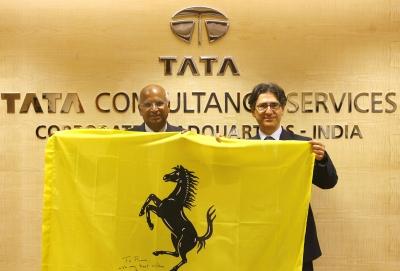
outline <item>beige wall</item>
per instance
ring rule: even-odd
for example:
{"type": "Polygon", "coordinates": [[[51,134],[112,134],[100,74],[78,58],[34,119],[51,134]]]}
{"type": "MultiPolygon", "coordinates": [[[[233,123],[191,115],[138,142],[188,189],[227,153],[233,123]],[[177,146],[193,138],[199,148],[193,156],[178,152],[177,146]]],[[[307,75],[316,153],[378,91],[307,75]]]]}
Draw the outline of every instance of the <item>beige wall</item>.
{"type": "MultiPolygon", "coordinates": [[[[171,94],[172,104],[176,103],[176,93],[203,91],[210,95],[211,91],[222,97],[224,92],[245,94],[260,81],[273,81],[283,86],[287,92],[295,92],[299,103],[301,93],[310,92],[306,97],[305,109],[313,109],[313,113],[286,113],[285,124],[292,124],[296,133],[305,128],[307,135],[312,136],[312,125],[348,125],[351,131],[357,124],[363,137],[331,139],[322,138],[337,168],[340,179],[336,189],[324,191],[315,188],[312,201],[324,256],[316,262],[317,270],[334,271],[400,270],[400,148],[400,108],[394,108],[393,104],[400,105],[400,2],[394,0],[258,1],[103,1],[41,1],[3,1],[0,6],[0,93],[20,93],[21,99],[15,101],[15,113],[7,113],[7,100],[0,100],[0,162],[0,270],[40,270],[41,218],[44,153],[45,141],[36,137],[35,130],[39,125],[117,125],[139,123],[141,117],[131,111],[102,113],[96,109],[95,96],[103,92],[132,94],[151,82],[161,83],[171,94]],[[213,7],[223,12],[230,19],[230,29],[225,37],[213,44],[208,44],[204,35],[202,45],[183,43],[170,32],[169,22],[175,11],[197,4],[213,7]],[[240,71],[240,76],[233,76],[228,69],[225,76],[204,76],[202,63],[198,65],[201,75],[194,78],[189,71],[183,76],[163,76],[163,63],[158,62],[158,56],[175,55],[180,60],[185,56],[197,57],[207,55],[233,57],[240,71]],[[344,110],[335,113],[329,99],[327,103],[329,111],[315,112],[314,95],[318,92],[333,95],[337,101],[344,95],[366,93],[356,103],[368,113],[344,110]],[[62,104],[67,93],[78,93],[86,113],[60,113],[62,104]],[[45,113],[35,113],[31,107],[28,113],[19,113],[26,93],[36,93],[45,113]],[[62,100],[57,101],[57,113],[48,113],[46,100],[41,99],[42,93],[62,93],[62,100]],[[395,93],[388,98],[392,103],[385,100],[387,93],[395,93]],[[378,102],[372,106],[371,99],[378,102]],[[372,109],[383,112],[372,113],[372,109]]],[[[181,111],[170,116],[171,123],[186,125],[192,124],[231,125],[255,124],[250,114],[242,109],[240,113],[230,111],[221,115],[214,108],[205,113],[185,114],[181,111]]],[[[197,103],[193,97],[188,100],[191,105],[197,103]]],[[[111,104],[105,99],[101,102],[106,106],[111,104]]],[[[178,64],[173,67],[176,74],[178,64]]]]}

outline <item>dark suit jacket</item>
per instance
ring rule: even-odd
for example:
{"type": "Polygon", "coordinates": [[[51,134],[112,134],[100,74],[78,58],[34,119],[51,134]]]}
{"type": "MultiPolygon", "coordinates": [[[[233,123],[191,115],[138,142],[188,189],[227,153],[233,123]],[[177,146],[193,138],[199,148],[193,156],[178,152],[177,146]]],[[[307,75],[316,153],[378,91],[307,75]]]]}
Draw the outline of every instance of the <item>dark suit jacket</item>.
{"type": "MultiPolygon", "coordinates": [[[[323,161],[316,161],[314,166],[312,183],[323,189],[328,189],[334,187],[336,184],[338,179],[335,168],[327,152],[324,157],[323,161]]],[[[309,207],[305,237],[304,248],[303,262],[309,262],[319,257],[322,253],[318,241],[316,227],[311,207],[310,205],[309,207]]],[[[290,140],[309,141],[311,138],[304,137],[283,129],[279,140],[290,140]]],[[[259,133],[255,136],[250,139],[260,139],[259,133]]]]}
{"type": "MultiPolygon", "coordinates": [[[[171,125],[168,123],[167,122],[167,127],[166,132],[178,132],[183,130],[183,128],[181,127],[171,125]]],[[[128,129],[128,131],[140,131],[145,132],[145,124],[144,122],[140,125],[136,125],[132,128],[128,129]]]]}

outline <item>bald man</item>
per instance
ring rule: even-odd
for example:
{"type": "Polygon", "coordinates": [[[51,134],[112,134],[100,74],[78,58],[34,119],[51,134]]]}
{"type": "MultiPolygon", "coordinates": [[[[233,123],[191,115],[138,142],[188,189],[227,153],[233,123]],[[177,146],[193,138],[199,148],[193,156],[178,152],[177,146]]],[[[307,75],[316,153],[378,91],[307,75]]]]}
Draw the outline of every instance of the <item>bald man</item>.
{"type": "Polygon", "coordinates": [[[160,85],[150,84],[142,89],[140,93],[138,109],[144,121],[141,125],[135,126],[128,130],[132,131],[153,132],[176,132],[184,130],[180,127],[170,125],[167,121],[168,115],[170,111],[170,104],[165,90],[160,85]]]}

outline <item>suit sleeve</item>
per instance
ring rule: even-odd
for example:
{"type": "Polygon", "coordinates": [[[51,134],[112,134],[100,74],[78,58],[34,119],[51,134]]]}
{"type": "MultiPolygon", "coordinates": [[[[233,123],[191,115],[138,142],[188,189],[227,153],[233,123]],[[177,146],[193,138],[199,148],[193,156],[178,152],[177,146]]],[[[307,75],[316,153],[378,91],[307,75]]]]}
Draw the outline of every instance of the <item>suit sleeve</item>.
{"type": "Polygon", "coordinates": [[[332,188],[336,185],[338,178],[335,167],[328,154],[329,153],[325,153],[325,158],[321,161],[317,161],[316,159],[313,172],[313,178],[312,183],[319,187],[323,189],[328,189],[332,188]]]}

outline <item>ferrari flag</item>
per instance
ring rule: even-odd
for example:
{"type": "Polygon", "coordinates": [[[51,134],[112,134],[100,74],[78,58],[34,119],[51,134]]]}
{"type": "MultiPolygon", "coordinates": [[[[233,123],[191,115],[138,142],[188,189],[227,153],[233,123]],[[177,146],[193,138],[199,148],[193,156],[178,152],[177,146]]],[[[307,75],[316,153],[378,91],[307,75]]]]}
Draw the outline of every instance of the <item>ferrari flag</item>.
{"type": "Polygon", "coordinates": [[[42,271],[208,271],[301,271],[306,220],[311,191],[311,184],[314,158],[309,143],[296,141],[271,141],[224,139],[217,141],[214,137],[198,135],[190,132],[183,133],[151,133],[104,130],[75,130],[57,133],[49,139],[46,148],[42,248],[42,271]]]}

